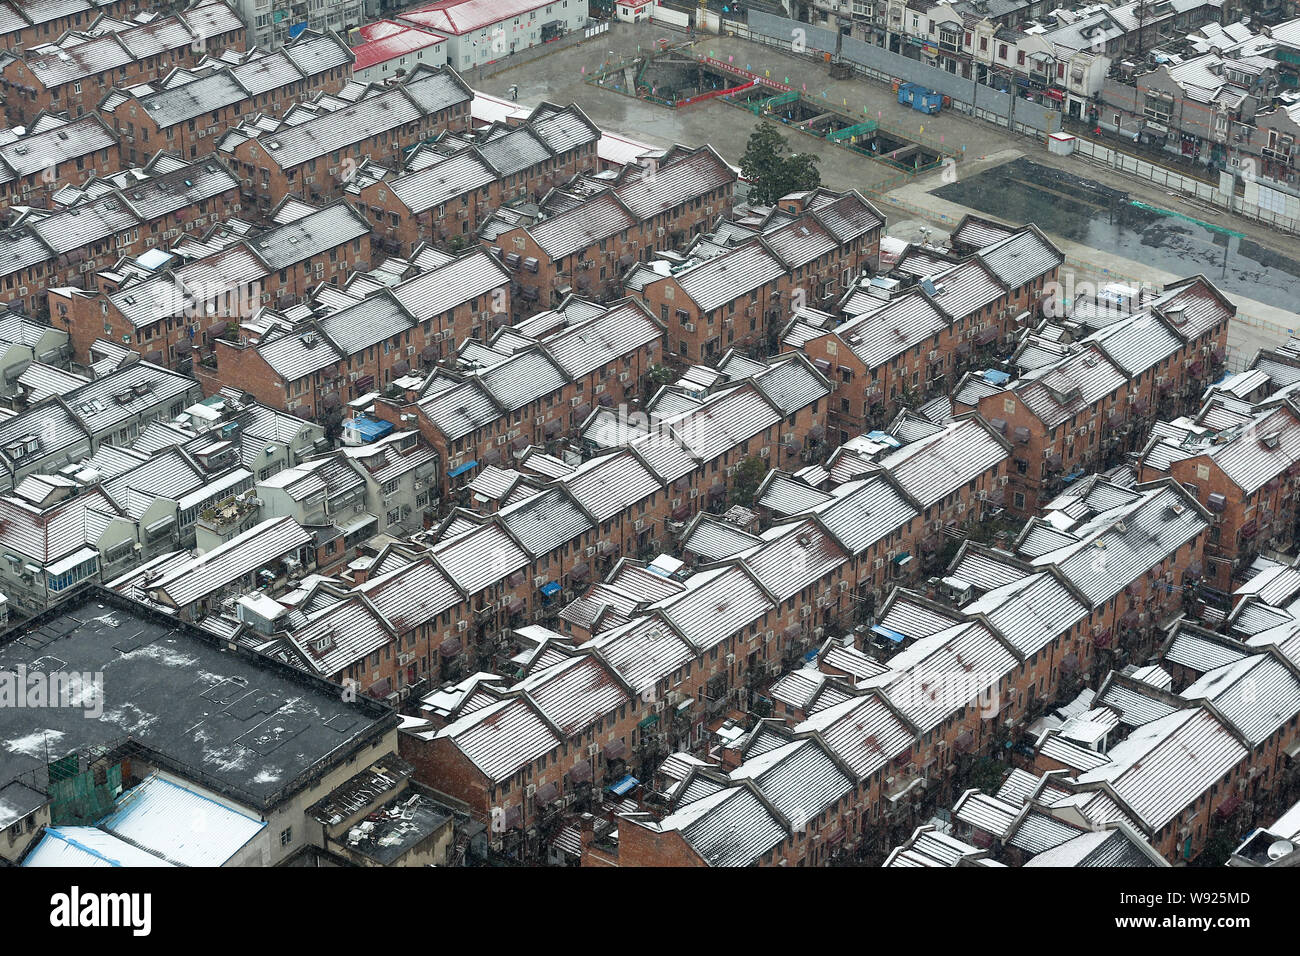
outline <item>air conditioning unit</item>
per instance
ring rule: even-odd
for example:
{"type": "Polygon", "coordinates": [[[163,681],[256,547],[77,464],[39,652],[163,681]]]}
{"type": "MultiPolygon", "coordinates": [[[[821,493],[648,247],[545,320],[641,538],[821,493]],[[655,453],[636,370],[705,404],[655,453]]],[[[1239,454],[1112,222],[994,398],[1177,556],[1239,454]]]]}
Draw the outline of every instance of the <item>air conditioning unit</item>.
{"type": "Polygon", "coordinates": [[[468,628],[468,622],[464,620],[459,620],[457,623],[457,632],[465,632],[468,628]]]}
{"type": "Polygon", "coordinates": [[[599,751],[599,745],[597,742],[593,742],[587,747],[587,752],[589,756],[596,756],[599,751]]]}
{"type": "Polygon", "coordinates": [[[733,665],[735,661],[735,657],[734,653],[727,653],[725,660],[725,664],[729,666],[733,665]]]}
{"type": "Polygon", "coordinates": [[[690,333],[694,333],[696,329],[695,323],[691,323],[687,322],[684,326],[686,332],[690,333]]]}
{"type": "Polygon", "coordinates": [[[585,551],[585,555],[588,557],[595,555],[596,550],[595,546],[588,546],[585,551]]]}
{"type": "Polygon", "coordinates": [[[532,799],[535,795],[536,791],[536,787],[533,783],[526,786],[525,795],[527,799],[532,799]]]}

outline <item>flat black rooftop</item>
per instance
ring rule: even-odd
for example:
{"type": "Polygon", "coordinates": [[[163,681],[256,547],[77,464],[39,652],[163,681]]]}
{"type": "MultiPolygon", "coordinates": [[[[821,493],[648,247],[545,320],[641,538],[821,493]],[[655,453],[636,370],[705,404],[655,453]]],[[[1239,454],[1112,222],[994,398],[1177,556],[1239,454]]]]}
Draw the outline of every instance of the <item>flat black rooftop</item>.
{"type": "Polygon", "coordinates": [[[162,766],[256,808],[267,809],[291,795],[314,776],[372,742],[399,721],[391,708],[365,698],[345,702],[342,688],[245,649],[230,650],[220,638],[97,586],[81,591],[18,628],[0,636],[0,673],[26,664],[27,671],[103,672],[102,716],[91,719],[81,707],[0,707],[0,787],[15,779],[44,784],[46,761],[93,748],[113,748],[131,741],[162,766]]]}

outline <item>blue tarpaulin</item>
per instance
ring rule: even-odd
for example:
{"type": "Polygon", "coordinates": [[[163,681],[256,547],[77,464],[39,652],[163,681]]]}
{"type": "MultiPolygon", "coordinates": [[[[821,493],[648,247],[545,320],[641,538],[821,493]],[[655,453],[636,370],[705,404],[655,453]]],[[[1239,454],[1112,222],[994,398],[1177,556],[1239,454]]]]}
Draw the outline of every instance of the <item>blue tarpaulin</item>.
{"type": "Polygon", "coordinates": [[[392,433],[394,429],[392,423],[387,421],[370,419],[364,416],[358,416],[343,423],[344,429],[355,433],[357,439],[363,443],[373,442],[392,433]]]}
{"type": "Polygon", "coordinates": [[[999,370],[986,369],[981,374],[985,381],[994,385],[1001,385],[1007,383],[1010,379],[1010,374],[999,370]]]}
{"type": "Polygon", "coordinates": [[[448,471],[448,477],[455,477],[466,472],[471,469],[477,466],[478,463],[475,459],[448,471]]]}
{"type": "Polygon", "coordinates": [[[896,643],[903,643],[907,638],[901,633],[885,627],[881,625],[873,625],[872,631],[896,643]]]}
{"type": "Polygon", "coordinates": [[[630,774],[625,776],[607,788],[607,790],[617,796],[621,796],[625,795],[641,782],[630,774]]]}
{"type": "Polygon", "coordinates": [[[550,597],[559,592],[561,588],[559,584],[553,581],[545,583],[540,589],[541,593],[546,597],[550,597]]]}

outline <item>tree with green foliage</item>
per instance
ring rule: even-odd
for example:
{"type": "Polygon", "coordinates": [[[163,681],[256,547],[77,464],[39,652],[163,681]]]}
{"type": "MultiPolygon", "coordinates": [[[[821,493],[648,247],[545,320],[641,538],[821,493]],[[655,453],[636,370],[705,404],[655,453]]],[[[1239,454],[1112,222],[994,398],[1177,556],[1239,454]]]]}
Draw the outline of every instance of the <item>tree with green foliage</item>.
{"type": "Polygon", "coordinates": [[[788,141],[774,124],[763,122],[750,136],[740,163],[741,174],[750,184],[749,198],[752,203],[770,205],[789,193],[814,189],[821,185],[820,173],[816,165],[821,158],[811,153],[788,153],[788,141]]]}
{"type": "Polygon", "coordinates": [[[659,364],[653,364],[647,371],[646,379],[648,390],[651,396],[664,386],[671,384],[677,380],[678,375],[670,366],[659,364]]]}
{"type": "Polygon", "coordinates": [[[760,484],[767,474],[768,468],[766,463],[762,458],[750,456],[738,465],[733,484],[732,500],[736,503],[748,507],[752,507],[760,484]]]}

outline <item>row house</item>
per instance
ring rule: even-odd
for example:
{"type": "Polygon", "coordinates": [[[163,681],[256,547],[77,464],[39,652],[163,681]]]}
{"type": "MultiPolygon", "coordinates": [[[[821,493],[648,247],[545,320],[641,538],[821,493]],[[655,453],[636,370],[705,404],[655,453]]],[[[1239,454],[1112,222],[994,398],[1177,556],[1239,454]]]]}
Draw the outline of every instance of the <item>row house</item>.
{"type": "MultiPolygon", "coordinates": [[[[470,803],[476,814],[498,821],[503,840],[515,829],[523,835],[602,777],[606,782],[676,747],[702,738],[705,721],[743,693],[746,674],[767,673],[797,646],[791,630],[811,634],[826,607],[848,600],[842,582],[848,553],[820,523],[800,521],[781,529],[744,558],[726,562],[681,582],[652,574],[633,562],[621,562],[607,585],[635,598],[646,609],[628,621],[607,627],[577,648],[559,633],[528,625],[517,633],[544,644],[529,658],[522,683],[510,688],[478,682],[457,700],[436,693],[438,717],[429,731],[414,729],[408,758],[433,782],[470,803]],[[620,709],[598,721],[594,734],[565,746],[565,733],[558,736],[558,757],[536,768],[526,759],[505,767],[501,775],[486,774],[474,750],[472,729],[485,718],[478,707],[512,699],[517,689],[540,689],[525,696],[533,704],[544,702],[542,687],[573,669],[598,667],[620,676],[628,699],[612,702],[620,709]],[[536,778],[536,771],[558,764],[555,769],[536,778]]],[[[865,536],[851,521],[834,520],[836,528],[865,536]]]]}
{"type": "MultiPolygon", "coordinates": [[[[1016,317],[1025,311],[1035,315],[1043,308],[1046,297],[1058,279],[1065,257],[1061,250],[1033,223],[1016,227],[969,213],[961,219],[948,238],[953,253],[978,259],[1007,289],[1008,317],[1016,317]]],[[[916,271],[916,280],[933,275],[923,268],[916,271]]]]}
{"type": "Polygon", "coordinates": [[[1077,348],[1027,371],[1003,387],[987,373],[967,375],[953,394],[954,408],[975,408],[1018,446],[1008,507],[1019,514],[1032,513],[1071,481],[1128,451],[1142,446],[1159,410],[1182,408],[1221,364],[1229,320],[1236,310],[1205,278],[1198,276],[1169,285],[1141,313],[1102,328],[1082,340],[1077,348]]]}
{"type": "Polygon", "coordinates": [[[1123,371],[1094,346],[1089,346],[1054,364],[1023,375],[1011,385],[997,388],[975,374],[960,384],[953,400],[955,408],[974,408],[1014,445],[1006,507],[1019,516],[1034,514],[1070,481],[1100,465],[1108,443],[1119,438],[1118,428],[1139,412],[1133,407],[1139,396],[1123,371]]]}
{"type": "Polygon", "coordinates": [[[627,406],[639,394],[649,369],[663,357],[664,327],[636,300],[625,300],[605,308],[573,298],[563,309],[533,317],[520,333],[511,327],[501,329],[489,349],[464,350],[462,360],[471,357],[477,368],[461,374],[438,374],[412,403],[379,399],[375,414],[397,424],[413,415],[422,433],[447,464],[443,494],[468,482],[476,465],[495,465],[530,446],[552,444],[571,434],[589,417],[595,404],[627,406]],[[544,331],[542,324],[548,320],[555,326],[544,331]]]}
{"type": "Polygon", "coordinates": [[[1012,646],[979,621],[947,621],[924,640],[875,670],[863,688],[841,681],[829,681],[810,715],[788,729],[773,721],[762,722],[739,744],[737,761],[728,774],[705,768],[691,768],[667,789],[668,805],[660,814],[620,814],[617,845],[584,848],[584,865],[664,865],[671,861],[693,865],[825,865],[893,832],[918,786],[949,776],[965,756],[984,750],[1019,713],[1008,694],[1018,660],[1012,646]],[[714,824],[734,813],[745,820],[745,839],[728,841],[724,852],[706,836],[714,824]],[[755,785],[767,799],[744,808],[745,787],[755,785]],[[694,820],[709,820],[706,827],[695,827],[694,820]],[[989,702],[1008,701],[1001,709],[989,702]],[[803,763],[803,771],[786,774],[803,763]]]}
{"type": "Polygon", "coordinates": [[[1213,402],[1197,417],[1163,424],[1142,452],[1138,472],[1143,481],[1168,475],[1178,481],[1214,515],[1205,550],[1204,584],[1226,600],[1238,576],[1247,570],[1261,548],[1287,550],[1295,539],[1297,516],[1296,504],[1300,459],[1300,411],[1289,399],[1276,405],[1254,409],[1226,420],[1232,409],[1218,409],[1213,402]]]}
{"type": "Polygon", "coordinates": [[[17,51],[56,41],[65,34],[80,28],[88,28],[102,17],[120,20],[130,15],[139,6],[122,0],[74,0],[61,4],[50,4],[35,0],[6,0],[0,22],[0,49],[17,51]]]}
{"type": "Polygon", "coordinates": [[[144,167],[122,171],[102,180],[92,180],[76,191],[66,190],[67,202],[50,210],[27,209],[13,219],[0,240],[13,254],[1,268],[4,299],[40,314],[45,304],[45,289],[54,286],[85,287],[88,274],[128,256],[163,245],[163,232],[175,230],[174,235],[193,234],[237,213],[241,207],[237,179],[214,158],[189,164],[161,153],[144,167]]]}
{"type": "Polygon", "coordinates": [[[846,441],[850,435],[881,427],[904,407],[916,407],[927,399],[950,391],[965,369],[1013,336],[1027,313],[1036,309],[1049,282],[1054,282],[1065,257],[1035,227],[1013,228],[968,217],[953,234],[954,249],[964,252],[977,242],[977,251],[956,265],[948,257],[925,248],[908,246],[892,270],[906,282],[896,294],[867,287],[847,292],[836,309],[849,318],[839,326],[819,325],[797,314],[782,332],[782,350],[803,350],[836,385],[838,394],[833,400],[831,427],[846,441]]]}
{"type": "Polygon", "coordinates": [[[1135,75],[1114,71],[1089,106],[1089,122],[1110,133],[1213,169],[1228,169],[1254,163],[1258,172],[1263,147],[1272,147],[1269,169],[1275,174],[1281,171],[1283,183],[1294,186],[1295,167],[1289,146],[1278,152],[1277,133],[1271,138],[1257,127],[1256,114],[1272,104],[1279,87],[1276,61],[1257,55],[1225,56],[1211,50],[1175,63],[1162,63],[1135,75]]]}
{"type": "Polygon", "coordinates": [[[1036,566],[1054,566],[1091,609],[1088,638],[1097,652],[1108,650],[1117,665],[1143,656],[1155,643],[1156,630],[1183,611],[1189,587],[1200,576],[1213,515],[1180,485],[1168,479],[1123,489],[1097,478],[1088,478],[1055,501],[1043,518],[1030,519],[1010,550],[1036,566]]]}
{"type": "Polygon", "coordinates": [[[1232,779],[1202,781],[1203,790],[1185,803],[1188,811],[1174,818],[1174,826],[1149,827],[1165,841],[1161,850],[1172,859],[1188,859],[1200,850],[1210,832],[1226,823],[1234,828],[1241,825],[1243,805],[1258,805],[1294,777],[1293,756],[1300,747],[1300,684],[1293,656],[1280,643],[1246,645],[1228,640],[1219,645],[1220,652],[1231,659],[1222,664],[1200,663],[1205,672],[1197,679],[1176,689],[1112,673],[1098,689],[1098,702],[1118,711],[1124,723],[1139,723],[1153,714],[1181,713],[1190,710],[1210,709],[1236,743],[1246,749],[1245,767],[1232,779]]]}
{"type": "Polygon", "coordinates": [[[836,193],[820,189],[796,198],[784,198],[761,233],[733,247],[720,247],[711,241],[705,258],[700,259],[701,244],[689,251],[686,263],[665,276],[648,265],[634,266],[624,283],[668,323],[671,355],[687,363],[715,358],[732,348],[749,348],[765,353],[771,349],[783,318],[793,307],[816,306],[840,295],[866,269],[876,269],[884,218],[857,192],[836,193]]]}
{"type": "Polygon", "coordinates": [[[46,207],[53,204],[54,195],[65,186],[80,186],[89,178],[105,179],[120,169],[117,136],[96,112],[73,120],[61,115],[39,114],[21,135],[14,131],[6,132],[0,153],[0,214],[14,206],[46,207]]]}
{"type": "Polygon", "coordinates": [[[267,209],[288,195],[314,201],[339,197],[361,161],[392,162],[417,144],[448,131],[461,132],[470,126],[469,104],[474,94],[458,74],[447,68],[420,67],[382,87],[352,82],[337,94],[321,94],[288,110],[282,120],[251,113],[217,140],[217,148],[257,197],[260,208],[267,209]]]}
{"type": "Polygon", "coordinates": [[[455,138],[411,151],[396,168],[363,162],[345,188],[348,198],[370,217],[375,232],[392,252],[402,253],[424,242],[444,243],[457,237],[467,243],[498,208],[510,202],[539,198],[557,184],[594,169],[594,160],[601,133],[575,103],[562,108],[543,102],[516,127],[494,124],[463,142],[455,138]]]}
{"type": "Polygon", "coordinates": [[[1014,446],[977,415],[959,418],[943,426],[906,416],[891,429],[895,445],[902,439],[903,444],[871,458],[861,455],[853,441],[836,450],[825,465],[833,482],[845,482],[878,467],[888,473],[920,511],[927,532],[918,539],[919,556],[928,564],[940,553],[943,541],[961,537],[962,530],[986,517],[992,509],[1001,507],[1014,446]]]}
{"type": "Polygon", "coordinates": [[[149,80],[178,68],[190,68],[206,55],[218,55],[225,50],[243,51],[246,47],[245,26],[231,8],[219,0],[198,5],[176,14],[140,22],[110,23],[108,31],[72,32],[47,45],[31,46],[25,52],[0,54],[0,90],[4,91],[6,116],[11,124],[29,125],[41,112],[65,112],[72,120],[93,112],[111,89],[149,80]]]}
{"type": "MultiPolygon", "coordinates": [[[[164,148],[189,159],[215,151],[217,140],[244,116],[256,113],[278,117],[319,93],[335,93],[351,80],[352,52],[338,34],[304,31],[282,49],[270,53],[256,48],[241,55],[209,59],[201,69],[179,71],[137,85],[116,87],[104,96],[98,108],[120,136],[120,147],[126,163],[164,148]]],[[[251,200],[256,195],[250,186],[246,197],[251,200]]]]}
{"type": "Polygon", "coordinates": [[[323,574],[331,574],[356,556],[358,549],[378,533],[383,509],[377,514],[367,508],[374,497],[366,468],[345,455],[328,453],[274,473],[256,483],[256,497],[261,501],[260,516],[292,519],[311,533],[315,564],[323,574]]]}
{"type": "Polygon", "coordinates": [[[1215,827],[1230,816],[1236,793],[1247,784],[1252,761],[1242,733],[1215,708],[1159,691],[1156,687],[1112,672],[1103,682],[1093,702],[1107,694],[1107,703],[1082,711],[1041,736],[1028,769],[1016,767],[994,794],[975,789],[964,792],[953,808],[954,834],[975,844],[957,843],[971,850],[982,847],[985,858],[1001,866],[1047,866],[1098,865],[1082,862],[1097,852],[1099,839],[1108,846],[1107,866],[1183,865],[1201,853],[1215,827]],[[1123,856],[1116,836],[1128,835],[1123,856]],[[1149,799],[1152,787],[1159,789],[1160,800],[1149,799]]]}
{"type": "MultiPolygon", "coordinates": [[[[741,387],[712,406],[695,429],[710,447],[695,457],[679,444],[640,442],[596,456],[543,485],[523,487],[495,513],[485,516],[457,508],[433,530],[432,557],[466,594],[473,616],[454,627],[443,620],[439,654],[444,658],[471,657],[470,670],[500,658],[510,629],[554,617],[561,604],[625,554],[654,554],[659,550],[672,514],[682,521],[707,504],[724,500],[733,466],[751,439],[770,439],[781,419],[755,405],[753,386],[741,387]]],[[[368,580],[388,569],[383,551],[368,571],[368,580]]],[[[781,559],[772,557],[776,569],[781,559]]]]}
{"type": "Polygon", "coordinates": [[[537,222],[495,233],[487,240],[500,252],[507,267],[518,274],[519,293],[516,301],[521,309],[539,301],[552,306],[571,292],[605,298],[619,294],[623,275],[633,263],[670,248],[730,208],[736,173],[710,146],[693,150],[673,149],[651,167],[627,166],[620,183],[585,196],[570,194],[548,196],[543,215],[537,222]]]}
{"type": "MultiPolygon", "coordinates": [[[[813,715],[783,734],[761,724],[741,747],[743,759],[730,778],[755,779],[745,768],[752,760],[760,776],[781,751],[777,738],[804,738],[815,733],[857,773],[857,798],[842,806],[838,787],[819,801],[800,800],[799,813],[782,828],[783,815],[749,807],[744,832],[767,834],[737,850],[743,855],[728,861],[744,865],[804,865],[824,862],[835,846],[851,847],[869,830],[888,833],[904,816],[907,793],[921,781],[941,782],[970,755],[981,752],[1024,720],[1035,699],[1053,698],[1060,673],[1080,665],[1074,647],[1090,644],[1088,602],[1065,574],[988,562],[985,555],[970,554],[958,564],[972,564],[968,576],[984,594],[965,603],[958,614],[896,592],[881,618],[885,625],[904,622],[917,643],[888,661],[888,671],[869,674],[870,691],[831,682],[812,705],[813,715]],[[1039,611],[1031,621],[1022,613],[1026,603],[1039,611]],[[806,849],[796,842],[808,838],[806,849]]],[[[728,801],[738,799],[719,779],[711,789],[673,788],[664,818],[621,814],[617,847],[593,847],[584,862],[609,865],[663,865],[670,861],[718,866],[706,843],[710,826],[694,828],[695,821],[723,814],[728,801]]],[[[1092,799],[1075,834],[1113,819],[1143,787],[1120,772],[1121,791],[1092,799]]],[[[1167,817],[1145,827],[1152,840],[1167,825],[1167,817]]],[[[1104,758],[1087,765],[1093,771],[1104,758]]]]}
{"type": "Polygon", "coordinates": [[[145,590],[151,600],[178,615],[181,619],[195,621],[242,595],[286,577],[302,568],[311,569],[314,565],[311,534],[290,517],[268,518],[215,549],[171,567],[146,584],[145,590]]]}
{"type": "MultiPolygon", "coordinates": [[[[310,419],[341,411],[341,404],[393,383],[420,366],[436,363],[455,334],[478,333],[488,322],[488,317],[508,309],[508,276],[497,260],[477,249],[455,259],[437,255],[434,266],[392,286],[364,277],[345,287],[346,261],[337,263],[340,288],[326,287],[305,307],[284,316],[265,312],[253,323],[264,330],[251,335],[241,332],[238,339],[213,338],[215,365],[198,370],[206,382],[241,388],[269,405],[310,419]]],[[[368,231],[362,218],[343,203],[351,218],[349,229],[368,231]]],[[[312,271],[304,275],[307,280],[325,281],[312,271]]]]}
{"type": "Polygon", "coordinates": [[[1172,417],[1195,406],[1200,396],[1222,374],[1226,349],[1226,335],[1229,321],[1236,311],[1236,305],[1229,302],[1207,282],[1190,281],[1183,295],[1168,291],[1150,310],[1102,328],[1083,339],[1083,344],[1093,344],[1127,373],[1147,405],[1162,417],[1172,417]]]}
{"type": "Polygon", "coordinates": [[[338,283],[369,263],[371,256],[367,224],[344,202],[316,210],[302,203],[284,203],[278,213],[278,225],[246,232],[212,232],[205,240],[219,251],[161,268],[127,259],[96,275],[95,289],[59,288],[48,290],[51,321],[69,332],[77,359],[87,361],[92,345],[101,338],[124,343],[156,363],[193,370],[196,361],[215,352],[215,341],[263,308],[284,308],[323,282],[338,283]]]}
{"type": "MultiPolygon", "coordinates": [[[[898,744],[892,752],[869,754],[878,769],[898,768],[887,782],[869,773],[862,775],[868,798],[845,803],[879,816],[889,804],[888,797],[911,785],[933,767],[942,754],[972,752],[994,740],[998,718],[1011,725],[1035,695],[1023,688],[1016,692],[1013,685],[1018,678],[1037,687],[1048,648],[1063,630],[1070,639],[1084,630],[1077,620],[1086,617],[1087,603],[1070,595],[1054,574],[1031,574],[1033,587],[1051,585],[1066,598],[1027,593],[1025,585],[989,589],[998,592],[970,610],[970,620],[951,622],[896,661],[890,673],[878,683],[887,690],[882,701],[878,690],[845,700],[846,695],[830,698],[823,716],[797,728],[795,733],[835,725],[851,731],[844,744],[885,739],[864,729],[863,716],[869,706],[893,719],[894,732],[888,738],[898,744]],[[1027,620],[1021,610],[1027,601],[1037,607],[1053,607],[1055,615],[1049,625],[1027,620]],[[936,675],[954,677],[953,694],[935,694],[936,675]],[[996,712],[991,722],[984,711],[991,709],[996,712]],[[926,692],[920,692],[917,681],[925,681],[926,692]],[[880,800],[882,789],[891,792],[880,800]],[[1028,642],[1022,650],[1016,641],[1028,642]]],[[[447,715],[449,722],[437,729],[415,732],[421,741],[411,745],[427,763],[431,778],[454,780],[458,796],[471,801],[477,811],[501,822],[499,833],[519,829],[526,838],[527,828],[546,818],[546,808],[580,790],[582,783],[605,766],[605,780],[624,767],[610,760],[617,760],[639,741],[635,734],[630,742],[612,735],[586,751],[596,766],[580,769],[586,761],[580,755],[576,764],[561,748],[560,772],[537,780],[533,775],[551,765],[549,759],[539,768],[527,760],[510,764],[500,776],[480,775],[479,762],[467,753],[476,723],[468,699],[447,715]],[[517,787],[525,789],[518,811],[509,806],[518,801],[517,787]]],[[[759,551],[772,555],[770,563],[757,554],[734,563],[749,568],[760,587],[754,597],[749,597],[740,577],[724,589],[730,600],[706,617],[722,614],[728,620],[719,628],[716,620],[697,620],[689,613],[671,623],[665,620],[667,609],[682,602],[682,611],[700,602],[693,595],[656,595],[663,610],[653,622],[617,623],[582,646],[598,656],[638,629],[655,632],[659,639],[684,627],[700,628],[710,642],[716,642],[720,631],[736,631],[732,617],[785,607],[791,596],[800,605],[806,581],[838,582],[834,569],[843,568],[847,552],[829,547],[828,541],[819,542],[815,527],[801,521],[785,528],[759,551]],[[817,559],[791,562],[790,547],[816,553],[817,559]]],[[[763,623],[783,623],[790,618],[763,617],[745,634],[743,629],[705,663],[716,668],[704,684],[701,704],[729,698],[731,681],[725,675],[743,655],[733,648],[737,636],[743,652],[763,654],[762,645],[774,641],[777,628],[763,631],[763,623]],[[722,665],[722,651],[731,650],[722,665]]],[[[670,719],[667,708],[659,707],[636,720],[636,732],[657,738],[657,723],[670,719]]],[[[797,819],[803,825],[816,818],[814,830],[829,823],[822,806],[803,804],[813,812],[797,819]]],[[[669,684],[665,698],[655,692],[650,699],[670,705],[676,713],[684,702],[669,684]]],[[[1154,504],[1166,489],[1160,488],[1134,497],[1142,504],[1154,504]]],[[[564,653],[557,646],[539,661],[544,669],[564,653]]],[[[845,589],[814,586],[810,594],[839,594],[845,589]]],[[[848,821],[835,821],[821,835],[829,838],[848,821]]],[[[475,687],[485,695],[474,700],[478,704],[494,694],[490,689],[475,687]]],[[[517,749],[505,747],[481,753],[485,757],[517,749]]],[[[795,611],[795,620],[820,617],[795,611]]],[[[770,753],[777,748],[759,745],[757,753],[770,753]]],[[[1140,568],[1140,558],[1122,570],[1140,568]]],[[[743,862],[758,862],[766,850],[743,862]]],[[[614,861],[622,863],[621,844],[614,861]]],[[[1187,535],[1172,534],[1169,543],[1187,535]]],[[[673,588],[672,581],[664,581],[663,588],[673,588]]],[[[836,799],[847,795],[848,790],[840,790],[836,799]]],[[[658,741],[647,748],[658,752],[658,741]]],[[[836,835],[831,844],[846,839],[836,835]]],[[[859,821],[869,824],[875,816],[859,821]]],[[[799,825],[787,831],[793,836],[799,825]]],[[[621,585],[635,590],[636,584],[621,585]]]]}
{"type": "MultiPolygon", "coordinates": [[[[959,539],[966,528],[996,513],[1003,499],[1010,453],[1009,444],[978,416],[966,416],[942,426],[914,421],[896,431],[902,438],[880,432],[857,437],[835,451],[825,467],[815,466],[828,491],[809,483],[808,470],[795,475],[775,470],[762,481],[753,503],[762,520],[785,521],[842,510],[845,515],[860,507],[892,515],[894,522],[882,535],[879,550],[855,556],[854,620],[837,622],[847,626],[867,619],[871,611],[882,604],[891,586],[914,581],[944,553],[943,541],[959,539]],[[883,507],[881,495],[888,495],[889,507],[883,507]]],[[[732,530],[726,537],[726,548],[742,549],[747,538],[732,530]]],[[[682,547],[696,547],[694,539],[683,535],[682,547]]]]}
{"type": "MultiPolygon", "coordinates": [[[[308,595],[293,607],[294,611],[310,615],[309,623],[276,634],[273,655],[332,682],[346,687],[361,688],[369,696],[395,704],[405,699],[418,679],[419,667],[413,662],[417,654],[427,661],[429,649],[414,643],[414,633],[402,620],[387,618],[388,602],[375,601],[367,594],[357,591],[347,591],[326,582],[313,587],[308,595]]],[[[265,606],[280,616],[289,610],[282,604],[265,606]]]]}
{"type": "MultiPolygon", "coordinates": [[[[1000,728],[1011,729],[1065,670],[1075,642],[1091,644],[1089,604],[1105,594],[1109,585],[1090,582],[1068,552],[1026,573],[1027,555],[1008,558],[1019,567],[1004,584],[987,577],[997,562],[981,557],[982,576],[964,570],[984,592],[951,621],[936,612],[939,625],[872,680],[873,690],[845,689],[824,699],[808,719],[788,733],[764,724],[741,750],[759,759],[742,761],[727,785],[675,791],[687,805],[693,792],[710,803],[676,817],[671,805],[662,819],[621,816],[622,830],[645,827],[649,844],[639,845],[640,836],[592,849],[595,863],[630,865],[686,860],[706,864],[823,863],[837,845],[852,846],[869,827],[887,827],[896,807],[919,780],[950,774],[962,755],[981,752],[997,740],[1000,728]],[[698,819],[733,800],[736,780],[760,783],[766,778],[777,787],[768,803],[786,808],[775,815],[760,801],[745,812],[747,825],[767,813],[773,828],[755,848],[734,847],[739,856],[720,858],[694,845],[688,818],[698,819]],[[795,741],[815,734],[821,754],[840,754],[837,783],[825,799],[779,801],[781,774],[769,775],[770,765],[794,759],[808,747],[795,741]],[[1028,603],[1049,616],[1028,619],[1022,609],[1028,603]]],[[[516,829],[526,848],[529,828],[547,820],[549,806],[566,804],[603,767],[605,780],[622,771],[629,744],[615,734],[587,745],[576,760],[563,750],[563,735],[552,737],[550,746],[560,745],[559,773],[548,773],[554,761],[511,760],[494,776],[483,764],[518,747],[489,747],[476,741],[476,708],[507,696],[480,683],[449,713],[443,726],[415,730],[416,741],[406,741],[434,780],[449,780],[478,813],[497,822],[503,841],[516,829]]],[[[655,621],[620,623],[582,646],[598,657],[640,627],[660,640],[678,630],[653,611],[655,621]]],[[[1123,513],[1149,538],[1148,517],[1166,507],[1165,494],[1186,500],[1175,485],[1137,491],[1123,513]]],[[[748,598],[739,581],[728,585],[725,615],[765,609],[764,592],[748,598]]],[[[670,711],[659,707],[636,720],[634,734],[654,739],[670,711]]],[[[786,590],[822,568],[822,562],[794,564],[782,554],[786,590]]],[[[1195,522],[1160,535],[1161,544],[1181,549],[1195,533],[1195,522]]],[[[778,540],[817,548],[809,529],[797,524],[778,540]]],[[[550,644],[538,667],[571,667],[562,648],[550,644]]],[[[1110,566],[1119,579],[1127,572],[1141,574],[1146,553],[1110,566]]],[[[683,701],[669,684],[667,693],[648,695],[678,711],[683,701]]],[[[704,621],[709,640],[734,627],[730,619],[720,628],[704,621]]],[[[702,705],[727,685],[705,681],[702,705]]],[[[792,780],[824,780],[830,770],[789,775],[792,780]]],[[[656,599],[666,608],[686,599],[660,593],[656,599]]],[[[770,639],[759,625],[749,641],[770,639]]],[[[654,659],[660,673],[676,662],[654,659]]],[[[915,607],[903,617],[919,620],[915,607]]],[[[732,650],[727,666],[740,657],[732,650]]]]}

